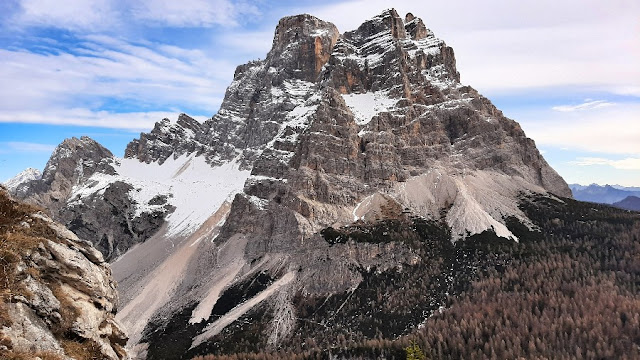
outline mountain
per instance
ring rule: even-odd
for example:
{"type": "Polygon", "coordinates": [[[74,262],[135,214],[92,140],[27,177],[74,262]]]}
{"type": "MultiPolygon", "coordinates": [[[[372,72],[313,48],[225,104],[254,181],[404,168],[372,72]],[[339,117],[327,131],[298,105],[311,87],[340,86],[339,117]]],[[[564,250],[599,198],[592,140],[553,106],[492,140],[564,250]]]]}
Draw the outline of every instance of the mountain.
{"type": "Polygon", "coordinates": [[[578,200],[599,203],[611,204],[620,201],[629,196],[640,196],[640,191],[636,191],[634,188],[626,188],[618,186],[592,184],[587,186],[576,184],[572,184],[570,185],[574,198],[578,200]]]}
{"type": "Polygon", "coordinates": [[[4,359],[104,359],[115,360],[128,358],[124,347],[128,338],[114,317],[117,304],[116,285],[108,265],[98,251],[88,242],[81,240],[74,234],[42,213],[38,209],[11,199],[6,190],[0,187],[0,273],[2,280],[0,284],[0,337],[2,341],[0,356],[4,359]]]}
{"type": "Polygon", "coordinates": [[[3,183],[3,184],[9,191],[14,192],[18,191],[18,188],[22,185],[33,180],[38,180],[43,176],[39,170],[32,168],[27,168],[12,178],[3,183]]]}
{"type": "Polygon", "coordinates": [[[619,208],[623,209],[636,211],[640,211],[640,197],[634,196],[628,196],[622,200],[614,203],[612,205],[619,208]]]}
{"type": "Polygon", "coordinates": [[[526,196],[562,203],[572,196],[568,185],[547,163],[517,123],[507,117],[476,90],[461,83],[453,50],[411,13],[401,19],[395,10],[388,10],[341,35],[334,25],[307,14],[283,18],[276,27],[272,48],[265,59],[238,66],[218,113],[202,124],[183,113],[175,123],[165,119],[127,146],[124,159],[119,159],[89,138],[67,140],[54,151],[41,180],[30,181],[16,196],[48,208],[53,217],[96,246],[110,261],[119,286],[121,310],[116,316],[131,334],[128,346],[134,357],[152,359],[188,358],[212,352],[221,354],[264,349],[294,349],[305,344],[330,348],[338,335],[354,343],[378,338],[393,339],[410,332],[447,304],[448,297],[463,293],[483,271],[508,265],[507,257],[493,257],[493,247],[510,246],[540,227],[523,208],[526,196]]]}
{"type": "Polygon", "coordinates": [[[16,198],[47,209],[55,220],[59,221],[83,239],[90,241],[109,261],[121,255],[132,246],[147,239],[161,226],[166,215],[173,211],[173,206],[167,204],[166,195],[160,192],[147,199],[142,199],[136,194],[142,190],[135,181],[127,181],[126,175],[121,179],[116,177],[117,173],[116,169],[121,172],[122,160],[115,158],[111,152],[89,137],[84,136],[80,138],[71,138],[64,141],[55,149],[45,167],[41,178],[28,181],[11,191],[16,198]]]}
{"type": "Polygon", "coordinates": [[[619,185],[610,185],[613,187],[617,189],[623,190],[627,191],[640,192],[640,187],[627,187],[619,185]]]}

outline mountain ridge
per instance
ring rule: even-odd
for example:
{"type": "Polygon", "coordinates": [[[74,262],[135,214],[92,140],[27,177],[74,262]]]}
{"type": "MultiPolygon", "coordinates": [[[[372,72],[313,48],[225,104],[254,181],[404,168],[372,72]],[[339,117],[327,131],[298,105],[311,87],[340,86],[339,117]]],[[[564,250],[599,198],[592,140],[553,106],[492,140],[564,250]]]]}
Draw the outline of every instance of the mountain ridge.
{"type": "Polygon", "coordinates": [[[631,188],[612,185],[607,184],[603,185],[593,184],[588,185],[570,184],[570,187],[574,196],[578,200],[600,203],[611,204],[620,201],[629,196],[640,196],[640,191],[639,191],[632,187],[631,188]]]}

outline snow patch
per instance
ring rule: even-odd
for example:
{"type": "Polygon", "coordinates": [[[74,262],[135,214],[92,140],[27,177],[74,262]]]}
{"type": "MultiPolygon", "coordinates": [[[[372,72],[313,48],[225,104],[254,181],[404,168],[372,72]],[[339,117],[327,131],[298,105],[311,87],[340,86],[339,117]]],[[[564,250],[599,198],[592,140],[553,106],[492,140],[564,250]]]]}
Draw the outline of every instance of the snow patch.
{"type": "Polygon", "coordinates": [[[33,180],[38,180],[42,178],[42,173],[37,169],[31,168],[27,168],[12,178],[4,182],[3,185],[11,192],[15,191],[19,186],[33,180]]]}
{"type": "Polygon", "coordinates": [[[152,205],[152,200],[158,196],[166,196],[168,204],[177,207],[167,218],[167,236],[188,235],[194,231],[221,207],[224,201],[230,199],[243,189],[245,180],[249,177],[251,171],[239,169],[239,165],[234,160],[217,167],[212,167],[206,163],[205,158],[192,155],[185,155],[176,159],[171,157],[162,164],[154,163],[147,164],[134,159],[118,159],[114,165],[117,175],[109,175],[95,172],[84,185],[73,187],[70,204],[80,203],[82,199],[96,194],[101,195],[114,181],[121,181],[130,184],[133,188],[129,193],[136,206],[135,216],[160,210],[165,204],[152,205]]]}
{"type": "Polygon", "coordinates": [[[357,124],[362,126],[370,122],[372,118],[382,112],[393,111],[398,100],[389,97],[387,93],[382,91],[359,94],[343,94],[342,96],[346,104],[354,115],[357,124]]]}

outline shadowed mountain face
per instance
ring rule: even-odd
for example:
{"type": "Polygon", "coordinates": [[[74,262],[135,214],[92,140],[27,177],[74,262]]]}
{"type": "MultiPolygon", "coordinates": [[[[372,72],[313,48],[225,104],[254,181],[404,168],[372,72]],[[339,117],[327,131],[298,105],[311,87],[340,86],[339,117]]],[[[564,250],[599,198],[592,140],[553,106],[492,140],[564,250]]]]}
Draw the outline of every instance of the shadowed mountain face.
{"type": "MultiPolygon", "coordinates": [[[[128,145],[123,160],[105,154],[79,175],[61,173],[53,212],[109,254],[121,288],[122,310],[118,316],[132,334],[129,346],[138,357],[166,359],[232,349],[219,342],[221,336],[232,339],[244,329],[239,320],[250,318],[266,348],[285,344],[305,324],[297,320],[303,311],[316,311],[319,316],[306,319],[328,325],[357,289],[369,291],[386,288],[400,300],[414,281],[431,281],[429,303],[409,301],[401,314],[387,313],[388,326],[362,322],[344,323],[365,338],[402,335],[443,305],[447,295],[474,276],[474,263],[461,261],[476,250],[465,248],[467,239],[492,235],[509,244],[518,238],[512,224],[535,227],[519,206],[521,194],[572,196],[565,181],[549,166],[523,130],[470,86],[461,85],[453,50],[410,13],[403,19],[390,9],[341,35],[334,25],[305,14],[281,19],[276,29],[272,48],[265,59],[238,66],[219,112],[203,124],[183,114],[175,124],[166,119],[128,145]],[[331,314],[315,307],[319,301],[328,302],[331,314]],[[101,224],[103,218],[118,224],[101,224]]],[[[41,181],[31,199],[51,198],[56,187],[41,181]]]]}

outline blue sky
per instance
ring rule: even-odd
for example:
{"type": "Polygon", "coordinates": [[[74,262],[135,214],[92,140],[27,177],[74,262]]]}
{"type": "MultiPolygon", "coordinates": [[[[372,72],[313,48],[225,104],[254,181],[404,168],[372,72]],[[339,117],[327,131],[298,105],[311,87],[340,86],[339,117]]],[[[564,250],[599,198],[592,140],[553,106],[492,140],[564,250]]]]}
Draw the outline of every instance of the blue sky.
{"type": "MultiPolygon", "coordinates": [[[[275,26],[281,17],[306,12],[335,23],[342,32],[354,29],[363,21],[390,6],[389,1],[270,1],[196,0],[2,0],[0,8],[0,182],[28,167],[43,168],[53,148],[66,137],[89,135],[121,157],[127,143],[165,116],[174,119],[182,111],[204,121],[217,111],[236,66],[253,59],[264,58],[270,47],[275,26]]],[[[509,117],[519,122],[529,137],[534,139],[548,161],[569,182],[640,186],[640,65],[640,3],[636,0],[540,0],[536,2],[435,0],[431,1],[393,1],[393,5],[401,15],[409,11],[422,18],[427,26],[454,48],[462,82],[471,85],[493,101],[509,117]]]]}

